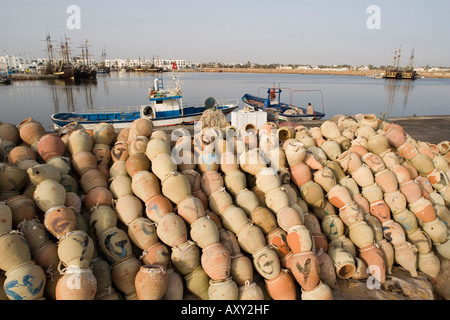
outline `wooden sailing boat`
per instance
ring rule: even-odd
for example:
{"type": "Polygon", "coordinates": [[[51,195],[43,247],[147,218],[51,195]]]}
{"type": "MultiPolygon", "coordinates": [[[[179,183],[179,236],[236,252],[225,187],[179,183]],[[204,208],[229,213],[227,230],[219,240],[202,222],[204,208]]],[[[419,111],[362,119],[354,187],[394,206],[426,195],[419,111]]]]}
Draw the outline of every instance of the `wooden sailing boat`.
{"type": "Polygon", "coordinates": [[[401,55],[401,46],[398,51],[395,48],[394,59],[394,63],[392,67],[388,67],[385,74],[384,78],[389,79],[402,79],[413,80],[417,78],[417,74],[414,70],[413,62],[414,60],[414,49],[413,49],[410,57],[410,61],[408,66],[404,68],[400,68],[399,64],[401,55]]]}
{"type": "Polygon", "coordinates": [[[75,71],[72,63],[70,60],[69,52],[70,52],[69,46],[67,40],[71,40],[69,38],[65,37],[65,42],[61,41],[61,59],[59,64],[56,68],[55,72],[53,74],[57,76],[61,79],[73,79],[75,71]]]}
{"type": "Polygon", "coordinates": [[[91,65],[88,48],[88,41],[86,38],[84,47],[82,44],[82,62],[75,70],[75,75],[74,73],[75,80],[96,80],[97,72],[96,68],[92,66],[91,65]]]}
{"type": "Polygon", "coordinates": [[[411,53],[410,60],[408,67],[405,68],[402,73],[402,79],[408,79],[412,80],[416,79],[417,75],[417,73],[414,69],[414,48],[413,48],[411,53]]]}
{"type": "Polygon", "coordinates": [[[390,79],[400,79],[402,78],[401,71],[399,68],[399,63],[401,55],[401,46],[397,52],[397,47],[395,50],[394,57],[394,61],[393,66],[389,66],[386,71],[385,78],[390,79]]]}
{"type": "Polygon", "coordinates": [[[53,42],[51,39],[50,34],[47,34],[45,42],[46,40],[47,44],[47,57],[48,61],[46,63],[42,72],[42,73],[47,75],[54,74],[55,70],[54,58],[53,51],[53,46],[52,42],[53,42]]]}
{"type": "Polygon", "coordinates": [[[97,69],[97,73],[100,74],[109,74],[111,70],[111,68],[107,66],[106,65],[106,50],[104,49],[102,49],[102,61],[99,65],[97,69]]]}

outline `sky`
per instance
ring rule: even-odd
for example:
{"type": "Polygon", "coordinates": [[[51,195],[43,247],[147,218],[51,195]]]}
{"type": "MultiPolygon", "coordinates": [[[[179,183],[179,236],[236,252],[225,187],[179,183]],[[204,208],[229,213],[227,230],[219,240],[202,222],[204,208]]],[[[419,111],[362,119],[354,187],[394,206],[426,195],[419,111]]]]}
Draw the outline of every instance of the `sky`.
{"type": "Polygon", "coordinates": [[[69,38],[73,54],[81,54],[80,46],[87,38],[90,52],[100,62],[102,49],[106,50],[108,59],[151,59],[155,56],[164,59],[184,59],[190,62],[251,63],[268,64],[272,63],[314,65],[392,65],[395,48],[402,47],[400,66],[407,66],[413,48],[415,55],[414,66],[450,66],[450,1],[442,0],[315,0],[280,0],[276,1],[256,0],[151,0],[145,1],[129,0],[125,1],[81,0],[2,0],[2,18],[0,22],[0,55],[20,55],[31,58],[46,57],[45,37],[48,32],[54,41],[69,38]],[[79,20],[73,20],[73,12],[66,12],[70,5],[77,5],[80,10],[79,20]],[[68,22],[79,21],[79,28],[68,29],[68,22]],[[372,4],[378,7],[378,11],[367,11],[372,4]]]}

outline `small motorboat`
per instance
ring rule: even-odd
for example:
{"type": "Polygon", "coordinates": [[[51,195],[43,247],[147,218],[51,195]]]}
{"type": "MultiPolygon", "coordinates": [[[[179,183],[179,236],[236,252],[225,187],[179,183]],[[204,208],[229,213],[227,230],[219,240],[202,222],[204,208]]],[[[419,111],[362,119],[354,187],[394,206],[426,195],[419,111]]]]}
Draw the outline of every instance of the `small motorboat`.
{"type": "Polygon", "coordinates": [[[149,100],[150,103],[146,105],[127,107],[97,108],[90,108],[86,109],[81,113],[56,113],[50,116],[55,130],[65,126],[71,123],[76,122],[87,129],[92,129],[98,124],[104,122],[110,123],[117,129],[129,127],[134,120],[144,117],[152,120],[155,127],[162,127],[180,125],[194,125],[201,117],[204,111],[210,108],[214,107],[221,111],[226,115],[237,109],[239,105],[238,99],[222,101],[208,98],[205,103],[184,103],[182,99],[182,94],[180,84],[174,75],[175,88],[165,88],[162,77],[155,77],[154,86],[150,89],[149,100]],[[214,101],[214,105],[211,105],[210,101],[214,101]]]}
{"type": "Polygon", "coordinates": [[[266,90],[267,96],[265,97],[257,96],[249,94],[245,94],[242,98],[242,101],[253,111],[262,110],[271,114],[276,113],[277,115],[278,121],[282,121],[297,122],[307,120],[317,120],[321,119],[325,116],[323,100],[323,94],[321,90],[292,90],[289,88],[276,88],[275,86],[272,88],[259,88],[266,90]],[[305,108],[292,105],[292,95],[297,92],[316,92],[320,94],[321,102],[321,111],[316,110],[311,106],[305,108]],[[281,102],[281,92],[286,91],[290,92],[290,103],[281,102]]]}

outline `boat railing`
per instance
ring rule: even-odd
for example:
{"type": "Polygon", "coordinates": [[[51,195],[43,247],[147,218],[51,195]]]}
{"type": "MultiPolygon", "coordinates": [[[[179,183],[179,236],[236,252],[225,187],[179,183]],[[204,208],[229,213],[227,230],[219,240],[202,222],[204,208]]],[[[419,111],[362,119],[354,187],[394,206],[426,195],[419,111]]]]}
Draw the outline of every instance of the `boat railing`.
{"type": "Polygon", "coordinates": [[[139,106],[120,106],[116,107],[86,107],[83,112],[86,113],[107,113],[109,112],[120,113],[135,112],[139,110],[139,106]]]}
{"type": "MultiPolygon", "coordinates": [[[[216,100],[216,105],[220,106],[233,105],[237,105],[239,104],[239,100],[237,99],[229,99],[227,100],[216,100]]],[[[196,106],[203,106],[204,104],[204,102],[184,102],[183,100],[183,108],[186,108],[196,106]]]]}
{"type": "Polygon", "coordinates": [[[279,99],[280,97],[280,93],[284,91],[289,91],[289,92],[293,91],[289,88],[277,87],[260,87],[258,90],[258,96],[262,96],[260,95],[260,91],[261,89],[266,90],[265,94],[266,92],[267,94],[267,90],[275,89],[278,94],[279,99]]]}
{"type": "Polygon", "coordinates": [[[291,90],[290,95],[290,105],[292,105],[292,97],[294,93],[299,92],[316,92],[320,93],[321,99],[322,109],[322,113],[325,114],[324,107],[324,99],[322,90],[317,89],[314,89],[310,90],[291,90]]]}

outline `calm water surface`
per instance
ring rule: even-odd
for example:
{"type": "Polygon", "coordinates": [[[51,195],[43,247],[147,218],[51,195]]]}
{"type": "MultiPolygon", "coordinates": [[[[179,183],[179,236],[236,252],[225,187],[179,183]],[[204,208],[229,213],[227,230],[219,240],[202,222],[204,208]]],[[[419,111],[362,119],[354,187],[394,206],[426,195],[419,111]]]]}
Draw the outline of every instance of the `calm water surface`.
{"type": "MultiPolygon", "coordinates": [[[[414,81],[375,79],[357,76],[298,75],[294,74],[252,74],[230,73],[180,73],[179,77],[183,92],[184,102],[203,102],[211,96],[217,99],[239,99],[241,109],[243,105],[241,98],[246,93],[265,95],[265,90],[261,89],[274,86],[296,90],[319,90],[323,91],[325,120],[337,114],[382,113],[392,117],[419,115],[448,115],[450,111],[450,79],[419,79],[414,81]]],[[[97,107],[132,106],[148,104],[148,90],[153,84],[155,75],[151,73],[122,73],[118,72],[107,75],[99,75],[96,82],[87,81],[76,84],[70,81],[17,81],[11,86],[0,86],[0,122],[17,124],[30,116],[39,121],[47,128],[51,127],[50,115],[56,112],[81,112],[87,107],[97,107]]],[[[288,90],[284,90],[281,101],[305,107],[309,101],[321,112],[322,106],[321,95],[317,92],[296,92],[291,95],[288,90]]],[[[171,73],[163,73],[166,86],[172,86],[171,73]]]]}

